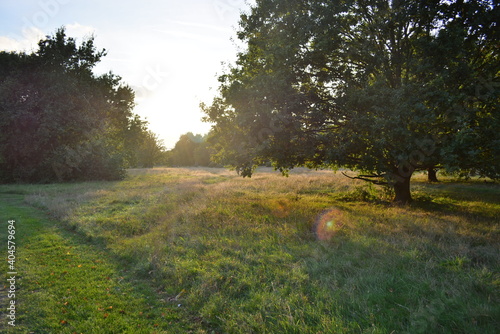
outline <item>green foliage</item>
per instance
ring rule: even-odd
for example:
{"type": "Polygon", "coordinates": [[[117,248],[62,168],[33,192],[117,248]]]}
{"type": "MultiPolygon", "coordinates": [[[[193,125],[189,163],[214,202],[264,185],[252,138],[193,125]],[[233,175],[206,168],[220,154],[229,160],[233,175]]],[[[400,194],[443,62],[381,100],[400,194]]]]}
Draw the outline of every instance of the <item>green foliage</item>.
{"type": "Polygon", "coordinates": [[[194,135],[193,133],[189,132],[180,136],[180,137],[174,148],[168,152],[168,164],[174,166],[213,166],[215,165],[211,158],[212,151],[207,142],[207,136],[203,136],[199,134],[194,135]]]}
{"type": "Polygon", "coordinates": [[[30,54],[0,52],[0,182],[43,182],[81,180],[122,179],[127,162],[133,158],[143,165],[151,166],[159,149],[158,140],[132,112],[134,105],[134,91],[121,82],[121,78],[111,73],[97,76],[91,71],[105,54],[105,50],[97,51],[91,37],[78,46],[73,38],[67,36],[62,27],[54,34],[39,42],[37,51],[30,54]],[[140,158],[133,156],[132,151],[143,153],[140,158]]]}
{"type": "Polygon", "coordinates": [[[220,79],[220,94],[210,106],[202,105],[207,121],[213,122],[213,140],[219,161],[233,165],[245,176],[251,175],[255,165],[270,160],[282,173],[296,166],[325,167],[343,166],[370,176],[365,179],[381,177],[394,186],[396,202],[410,202],[409,181],[414,171],[435,167],[464,170],[472,169],[481,175],[497,178],[499,174],[498,150],[499,134],[491,130],[499,125],[499,96],[498,81],[499,65],[496,28],[499,9],[489,1],[452,2],[448,1],[294,1],[260,0],[249,13],[241,16],[239,38],[248,47],[238,54],[237,62],[220,79]]]}
{"type": "Polygon", "coordinates": [[[147,128],[148,123],[140,119],[139,115],[135,115],[135,117],[130,120],[125,137],[125,149],[127,156],[128,165],[131,167],[138,167],[151,168],[155,165],[161,162],[162,157],[164,150],[163,144],[156,134],[155,134],[147,128]]]}

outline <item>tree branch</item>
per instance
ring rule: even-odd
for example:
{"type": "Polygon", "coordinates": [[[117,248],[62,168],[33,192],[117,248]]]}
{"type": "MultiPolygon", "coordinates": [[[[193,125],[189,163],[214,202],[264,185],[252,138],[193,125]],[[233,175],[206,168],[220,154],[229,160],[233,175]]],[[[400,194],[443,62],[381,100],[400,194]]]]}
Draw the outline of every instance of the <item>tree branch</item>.
{"type": "Polygon", "coordinates": [[[359,175],[355,177],[350,176],[342,172],[343,175],[351,179],[357,179],[372,183],[378,185],[386,185],[389,183],[385,181],[375,180],[369,179],[372,178],[381,178],[385,177],[385,174],[381,175],[359,175]]]}

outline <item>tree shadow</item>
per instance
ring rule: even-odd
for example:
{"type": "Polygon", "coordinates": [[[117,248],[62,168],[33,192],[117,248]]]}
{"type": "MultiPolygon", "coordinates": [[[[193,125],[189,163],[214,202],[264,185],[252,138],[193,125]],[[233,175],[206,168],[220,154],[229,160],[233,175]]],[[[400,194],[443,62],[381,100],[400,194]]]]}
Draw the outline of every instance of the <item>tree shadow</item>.
{"type": "Polygon", "coordinates": [[[479,199],[466,201],[460,196],[445,197],[443,201],[436,201],[433,196],[417,196],[413,204],[403,207],[385,203],[377,204],[359,201],[355,203],[335,201],[335,207],[321,213],[334,228],[337,222],[341,223],[335,232],[330,234],[328,242],[318,237],[318,253],[315,258],[307,261],[310,277],[318,277],[324,270],[333,278],[323,277],[319,284],[325,287],[335,287],[338,292],[345,318],[361,326],[360,330],[379,325],[381,330],[420,333],[432,332],[439,333],[455,332],[460,333],[495,333],[495,328],[499,323],[496,317],[500,311],[494,304],[500,299],[494,285],[500,257],[500,237],[492,226],[499,224],[498,209],[492,213],[471,212],[467,207],[479,199]],[[378,322],[379,318],[389,322],[378,322]]]}
{"type": "Polygon", "coordinates": [[[455,201],[479,201],[494,204],[500,204],[500,183],[493,182],[467,181],[460,182],[454,181],[443,181],[438,183],[418,182],[414,182],[413,187],[417,192],[417,198],[420,198],[425,201],[426,200],[425,195],[421,194],[423,191],[430,199],[437,196],[446,197],[455,201]]]}

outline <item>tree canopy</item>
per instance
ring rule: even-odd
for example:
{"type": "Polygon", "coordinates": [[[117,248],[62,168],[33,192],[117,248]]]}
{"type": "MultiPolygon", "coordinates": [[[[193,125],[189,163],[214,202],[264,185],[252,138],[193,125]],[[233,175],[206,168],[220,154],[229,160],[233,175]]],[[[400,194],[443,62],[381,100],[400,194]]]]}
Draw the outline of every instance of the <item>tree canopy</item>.
{"type": "MultiPolygon", "coordinates": [[[[136,123],[141,121],[132,112],[134,105],[134,91],[121,81],[120,77],[111,73],[97,76],[93,72],[94,67],[106,54],[105,50],[97,51],[92,37],[85,40],[79,45],[60,28],[53,36],[48,36],[38,43],[38,50],[30,54],[0,52],[0,182],[43,182],[77,180],[120,179],[124,174],[124,168],[131,163],[131,152],[139,148],[129,141],[136,123]]],[[[143,122],[134,136],[150,136],[143,122]]]]}
{"type": "Polygon", "coordinates": [[[215,166],[211,159],[212,150],[209,147],[207,140],[208,135],[193,134],[192,132],[188,132],[188,133],[181,135],[174,148],[167,152],[167,164],[174,166],[215,166]]]}
{"type": "Polygon", "coordinates": [[[359,178],[394,186],[396,202],[405,203],[411,202],[410,179],[415,170],[439,167],[468,174],[473,173],[494,178],[500,176],[500,163],[497,157],[500,152],[499,119],[499,77],[498,32],[499,12],[495,2],[474,0],[464,1],[427,1],[367,0],[329,1],[307,0],[258,0],[250,13],[242,15],[238,37],[247,47],[238,54],[236,63],[220,77],[220,93],[209,106],[202,105],[207,121],[214,123],[212,141],[217,150],[216,158],[220,162],[233,165],[243,176],[250,176],[257,165],[269,160],[284,173],[296,166],[319,168],[347,168],[361,172],[359,178]]]}

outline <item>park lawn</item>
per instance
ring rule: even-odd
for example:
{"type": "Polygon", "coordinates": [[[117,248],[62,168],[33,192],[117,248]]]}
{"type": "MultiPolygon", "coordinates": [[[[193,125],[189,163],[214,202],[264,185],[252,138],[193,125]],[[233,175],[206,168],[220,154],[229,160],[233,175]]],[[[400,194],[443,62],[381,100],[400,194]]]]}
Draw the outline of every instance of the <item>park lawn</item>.
{"type": "Polygon", "coordinates": [[[477,180],[462,182],[446,179],[437,184],[427,184],[421,174],[413,182],[414,203],[406,207],[393,206],[384,190],[326,171],[296,170],[286,179],[270,169],[261,169],[250,179],[243,179],[224,169],[183,168],[157,168],[148,170],[130,170],[124,181],[41,185],[0,185],[2,230],[0,234],[5,240],[7,219],[16,219],[18,248],[16,266],[19,273],[17,328],[38,333],[404,333],[495,333],[500,326],[500,249],[500,185],[477,180]]]}
{"type": "MultiPolygon", "coordinates": [[[[23,201],[24,195],[7,191],[7,193],[0,193],[0,208],[2,223],[1,239],[6,240],[6,222],[11,219],[15,220],[16,234],[16,289],[15,298],[8,298],[4,292],[10,287],[4,279],[0,302],[3,312],[11,300],[16,301],[15,327],[9,325],[10,319],[2,312],[0,327],[0,332],[5,333],[157,333],[164,332],[181,333],[187,330],[178,320],[181,315],[174,304],[165,301],[148,281],[138,279],[121,266],[120,262],[101,245],[87,242],[85,237],[65,228],[60,222],[47,216],[45,212],[28,205],[23,201]]],[[[3,274],[11,271],[6,266],[2,266],[3,274]]],[[[22,191],[24,187],[15,187],[22,191]]],[[[5,253],[7,247],[2,247],[5,253]]]]}

